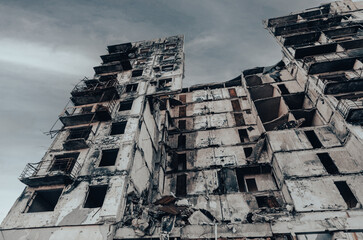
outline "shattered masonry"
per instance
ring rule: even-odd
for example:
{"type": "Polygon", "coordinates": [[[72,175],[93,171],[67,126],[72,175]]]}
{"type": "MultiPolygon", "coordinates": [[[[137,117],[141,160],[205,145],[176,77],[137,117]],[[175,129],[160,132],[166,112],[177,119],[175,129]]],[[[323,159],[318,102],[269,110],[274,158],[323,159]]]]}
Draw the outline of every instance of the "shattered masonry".
{"type": "Polygon", "coordinates": [[[153,40],[108,46],[108,54],[101,56],[103,64],[94,68],[95,78],[82,80],[71,92],[71,104],[58,117],[63,126],[59,131],[50,131],[57,136],[40,163],[28,163],[19,179],[27,186],[1,225],[0,239],[110,239],[261,239],[292,240],[363,239],[363,158],[362,154],[363,132],[361,126],[363,122],[363,2],[340,1],[265,21],[265,27],[277,40],[283,51],[283,59],[275,65],[245,70],[233,80],[182,88],[184,70],[183,35],[153,40]]]}

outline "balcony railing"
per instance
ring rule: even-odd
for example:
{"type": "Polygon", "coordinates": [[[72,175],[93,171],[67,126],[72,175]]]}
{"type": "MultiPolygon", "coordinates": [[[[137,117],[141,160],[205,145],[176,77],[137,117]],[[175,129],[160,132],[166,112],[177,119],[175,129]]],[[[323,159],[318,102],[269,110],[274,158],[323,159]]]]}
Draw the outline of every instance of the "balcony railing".
{"type": "Polygon", "coordinates": [[[363,100],[353,101],[354,100],[345,99],[341,99],[338,104],[337,107],[337,109],[340,113],[346,120],[347,121],[353,123],[362,123],[363,121],[363,100]]]}
{"type": "Polygon", "coordinates": [[[60,158],[52,160],[47,161],[43,161],[36,163],[28,163],[19,178],[20,181],[32,187],[38,186],[45,185],[66,184],[72,182],[76,178],[81,166],[73,156],[68,158],[60,158]]]}

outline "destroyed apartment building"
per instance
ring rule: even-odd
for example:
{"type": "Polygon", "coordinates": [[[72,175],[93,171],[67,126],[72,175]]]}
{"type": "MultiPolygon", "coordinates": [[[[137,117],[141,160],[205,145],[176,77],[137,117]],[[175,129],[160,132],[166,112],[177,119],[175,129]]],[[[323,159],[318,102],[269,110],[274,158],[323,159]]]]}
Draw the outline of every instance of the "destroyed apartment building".
{"type": "Polygon", "coordinates": [[[258,239],[293,240],[363,239],[363,129],[363,2],[339,1],[264,21],[265,27],[276,39],[282,49],[283,59],[273,66],[248,69],[230,81],[182,87],[184,72],[183,36],[179,36],[108,46],[108,54],[101,56],[102,65],[94,67],[94,78],[84,78],[71,92],[71,100],[59,117],[63,128],[52,130],[53,142],[41,161],[27,164],[19,179],[27,186],[1,224],[0,239],[6,240],[23,239],[78,239],[258,239]]]}

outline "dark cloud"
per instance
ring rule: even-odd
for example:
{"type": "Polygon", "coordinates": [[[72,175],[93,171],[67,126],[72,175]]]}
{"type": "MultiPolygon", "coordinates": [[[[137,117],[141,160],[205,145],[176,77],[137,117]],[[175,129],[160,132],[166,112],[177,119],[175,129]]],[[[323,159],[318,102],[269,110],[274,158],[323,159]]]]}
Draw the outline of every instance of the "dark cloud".
{"type": "Polygon", "coordinates": [[[77,1],[36,0],[28,1],[9,0],[0,2],[0,30],[2,34],[0,41],[0,77],[1,81],[0,96],[1,105],[0,131],[2,151],[0,151],[0,220],[4,217],[24,187],[17,179],[26,163],[40,161],[52,140],[42,133],[49,129],[67,102],[70,90],[84,76],[93,76],[92,67],[100,63],[99,56],[106,53],[106,46],[112,44],[149,39],[179,34],[185,34],[186,71],[185,86],[200,83],[229,80],[240,74],[241,70],[257,66],[272,65],[281,59],[280,49],[262,25],[262,19],[284,15],[291,12],[318,5],[320,1],[308,0],[303,1],[275,0],[230,0],[226,1],[212,0],[155,0],[151,1],[131,0],[118,1],[114,0],[104,1],[89,0],[77,1]]]}

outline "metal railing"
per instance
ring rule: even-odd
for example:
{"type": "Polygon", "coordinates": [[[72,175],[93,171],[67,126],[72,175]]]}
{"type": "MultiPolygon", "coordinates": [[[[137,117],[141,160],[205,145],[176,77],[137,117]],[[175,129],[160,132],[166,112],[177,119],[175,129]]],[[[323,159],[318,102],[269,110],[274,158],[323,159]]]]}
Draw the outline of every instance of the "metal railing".
{"type": "Polygon", "coordinates": [[[82,80],[82,81],[75,86],[71,92],[71,93],[86,92],[90,92],[98,90],[101,90],[113,87],[116,87],[117,83],[116,79],[111,80],[103,82],[96,80],[95,79],[95,83],[89,83],[87,84],[86,82],[91,80],[85,79],[82,80]]]}
{"type": "Polygon", "coordinates": [[[354,109],[363,109],[363,102],[362,100],[358,101],[354,101],[347,99],[341,99],[338,104],[337,106],[337,110],[341,113],[344,118],[346,118],[351,110],[354,109]]]}
{"type": "Polygon", "coordinates": [[[36,177],[40,178],[53,175],[56,173],[56,175],[62,175],[70,177],[73,179],[76,177],[81,167],[76,158],[72,157],[70,158],[60,158],[52,160],[37,162],[39,163],[28,163],[21,174],[19,178],[20,180],[29,178],[36,177]]]}

